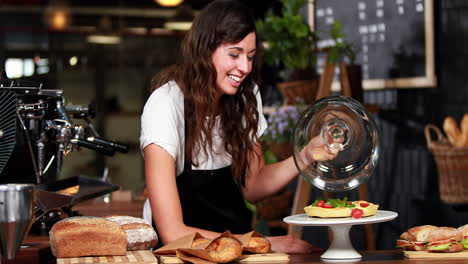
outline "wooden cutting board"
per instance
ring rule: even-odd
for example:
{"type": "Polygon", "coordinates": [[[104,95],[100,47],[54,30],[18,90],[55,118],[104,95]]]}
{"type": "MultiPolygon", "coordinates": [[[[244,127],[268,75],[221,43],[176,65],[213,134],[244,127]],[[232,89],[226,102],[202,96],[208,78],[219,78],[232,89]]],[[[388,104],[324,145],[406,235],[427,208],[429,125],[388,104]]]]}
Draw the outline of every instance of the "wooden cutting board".
{"type": "Polygon", "coordinates": [[[441,259],[462,258],[467,258],[468,260],[468,250],[464,250],[464,251],[453,253],[434,253],[422,251],[404,251],[404,253],[405,257],[413,259],[441,259]]]}
{"type": "MultiPolygon", "coordinates": [[[[236,262],[244,263],[255,262],[269,262],[267,263],[276,262],[285,262],[289,261],[289,255],[284,253],[268,253],[266,254],[246,254],[241,256],[236,262]]],[[[160,262],[160,264],[180,264],[184,263],[182,260],[175,256],[159,256],[158,258],[160,262]]]]}
{"type": "Polygon", "coordinates": [[[57,258],[57,264],[95,264],[108,263],[131,264],[156,264],[158,263],[156,258],[150,250],[141,250],[139,251],[127,251],[126,256],[110,256],[88,257],[64,258],[57,258]]]}

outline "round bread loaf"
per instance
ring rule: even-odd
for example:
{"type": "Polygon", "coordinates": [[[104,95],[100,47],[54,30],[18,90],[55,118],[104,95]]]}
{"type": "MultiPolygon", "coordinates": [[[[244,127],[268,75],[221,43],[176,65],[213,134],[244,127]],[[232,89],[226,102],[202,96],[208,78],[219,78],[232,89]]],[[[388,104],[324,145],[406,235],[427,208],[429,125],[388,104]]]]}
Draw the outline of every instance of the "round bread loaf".
{"type": "Polygon", "coordinates": [[[153,228],[149,225],[142,223],[132,223],[128,224],[121,225],[126,234],[127,240],[127,250],[131,251],[134,250],[146,250],[155,247],[158,241],[157,235],[153,228]]]}
{"type": "Polygon", "coordinates": [[[115,222],[122,226],[126,233],[128,243],[127,246],[127,250],[146,250],[155,247],[158,241],[158,237],[155,231],[151,225],[147,223],[147,221],[142,218],[135,217],[131,216],[121,215],[113,215],[105,217],[105,218],[115,222]]]}
{"type": "Polygon", "coordinates": [[[113,221],[116,222],[121,225],[129,224],[134,223],[142,223],[150,225],[145,219],[131,216],[121,215],[112,215],[110,216],[106,216],[105,218],[113,221]]]}

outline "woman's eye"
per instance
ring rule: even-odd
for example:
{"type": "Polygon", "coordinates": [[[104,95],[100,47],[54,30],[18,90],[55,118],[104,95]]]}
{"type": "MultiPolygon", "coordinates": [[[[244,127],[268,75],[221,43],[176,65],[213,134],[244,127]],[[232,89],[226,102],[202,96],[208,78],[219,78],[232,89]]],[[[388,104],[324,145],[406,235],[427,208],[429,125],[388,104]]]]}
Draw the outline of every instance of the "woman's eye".
{"type": "Polygon", "coordinates": [[[254,58],[254,56],[249,56],[246,58],[250,61],[252,61],[254,58]]]}
{"type": "Polygon", "coordinates": [[[229,54],[229,56],[231,56],[233,58],[237,58],[240,56],[237,54],[229,54]]]}

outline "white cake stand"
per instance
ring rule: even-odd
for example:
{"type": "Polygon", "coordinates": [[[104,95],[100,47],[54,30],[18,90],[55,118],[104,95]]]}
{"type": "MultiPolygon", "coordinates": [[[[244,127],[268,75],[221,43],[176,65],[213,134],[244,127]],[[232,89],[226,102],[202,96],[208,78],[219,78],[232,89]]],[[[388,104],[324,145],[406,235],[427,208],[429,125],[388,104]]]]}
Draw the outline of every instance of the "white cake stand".
{"type": "Polygon", "coordinates": [[[321,255],[322,260],[327,261],[352,260],[361,259],[362,257],[353,247],[350,239],[349,232],[353,225],[368,224],[384,222],[390,221],[394,219],[398,216],[397,212],[378,210],[376,215],[357,219],[349,217],[350,218],[326,218],[310,217],[305,214],[300,214],[286,217],[283,219],[285,223],[301,226],[327,226],[332,230],[333,236],[332,242],[327,251],[321,255]]]}

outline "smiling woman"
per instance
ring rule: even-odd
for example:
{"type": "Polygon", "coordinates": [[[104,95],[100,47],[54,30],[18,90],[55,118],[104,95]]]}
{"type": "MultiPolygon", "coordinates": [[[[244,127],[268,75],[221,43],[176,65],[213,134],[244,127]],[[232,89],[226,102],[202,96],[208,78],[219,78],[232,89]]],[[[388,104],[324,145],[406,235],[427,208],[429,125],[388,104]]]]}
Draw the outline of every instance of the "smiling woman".
{"type": "Polygon", "coordinates": [[[247,35],[243,40],[235,44],[222,44],[215,50],[212,56],[212,60],[217,73],[217,77],[216,84],[218,88],[217,98],[219,99],[223,94],[231,95],[235,94],[246,76],[252,71],[253,58],[256,50],[256,37],[254,32],[247,35]]]}
{"type": "MultiPolygon", "coordinates": [[[[208,238],[213,238],[228,230],[236,234],[243,234],[252,230],[252,213],[246,206],[245,200],[255,203],[283,189],[298,173],[291,157],[281,163],[265,165],[262,154],[262,148],[259,138],[266,129],[267,124],[262,112],[261,96],[256,81],[256,55],[258,44],[254,20],[250,10],[238,0],[215,0],[197,15],[181,46],[181,55],[178,63],[164,70],[153,79],[153,91],[145,105],[141,120],[140,144],[145,160],[145,173],[149,200],[145,206],[144,217],[153,222],[164,245],[192,232],[197,232],[208,238]]],[[[284,252],[311,252],[315,247],[302,240],[290,237],[269,237],[273,250],[284,252]]]]}

